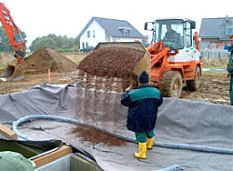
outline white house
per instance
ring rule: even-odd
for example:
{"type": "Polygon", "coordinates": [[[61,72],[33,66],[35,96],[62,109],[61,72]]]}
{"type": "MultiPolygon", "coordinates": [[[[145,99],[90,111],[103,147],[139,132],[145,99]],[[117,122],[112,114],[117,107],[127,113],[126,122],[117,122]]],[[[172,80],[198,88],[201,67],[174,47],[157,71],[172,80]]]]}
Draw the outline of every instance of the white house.
{"type": "Polygon", "coordinates": [[[129,42],[138,41],[142,42],[144,38],[144,36],[135,28],[127,21],[114,19],[101,18],[97,17],[92,17],[91,19],[83,29],[78,36],[78,38],[80,42],[80,49],[86,49],[86,50],[90,49],[94,47],[100,42],[129,42]]]}

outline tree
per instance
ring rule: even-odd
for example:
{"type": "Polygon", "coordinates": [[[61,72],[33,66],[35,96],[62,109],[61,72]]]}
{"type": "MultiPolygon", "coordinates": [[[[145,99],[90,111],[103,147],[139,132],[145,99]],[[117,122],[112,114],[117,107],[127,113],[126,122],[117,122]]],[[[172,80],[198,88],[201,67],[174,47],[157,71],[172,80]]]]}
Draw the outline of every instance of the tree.
{"type": "Polygon", "coordinates": [[[56,43],[54,39],[47,37],[41,37],[43,38],[38,38],[34,40],[29,48],[31,51],[34,51],[40,48],[45,48],[45,47],[49,48],[56,49],[56,43]]]}
{"type": "Polygon", "coordinates": [[[0,51],[5,52],[11,52],[12,50],[12,48],[10,44],[7,36],[5,31],[3,27],[0,27],[0,51]]]}
{"type": "Polygon", "coordinates": [[[43,37],[37,38],[33,41],[29,48],[32,51],[34,51],[40,48],[45,47],[46,47],[58,50],[59,51],[73,51],[78,46],[77,43],[74,38],[69,38],[66,36],[57,36],[54,34],[50,34],[48,35],[43,37]]]}
{"type": "MultiPolygon", "coordinates": [[[[0,51],[5,52],[11,52],[13,51],[13,47],[12,46],[9,42],[9,40],[5,30],[3,27],[0,27],[0,51]]],[[[22,36],[23,35],[26,35],[25,32],[21,31],[22,36]]]]}

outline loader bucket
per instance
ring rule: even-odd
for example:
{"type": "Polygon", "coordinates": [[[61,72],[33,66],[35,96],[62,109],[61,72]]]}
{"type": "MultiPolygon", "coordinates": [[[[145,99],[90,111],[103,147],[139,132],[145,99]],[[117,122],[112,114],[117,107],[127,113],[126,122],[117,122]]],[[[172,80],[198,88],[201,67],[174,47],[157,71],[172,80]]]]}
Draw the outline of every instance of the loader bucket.
{"type": "Polygon", "coordinates": [[[23,79],[24,78],[23,74],[24,76],[23,65],[21,64],[17,65],[17,61],[15,60],[13,61],[9,63],[8,63],[7,67],[4,72],[0,74],[0,81],[18,81],[23,79]]]}
{"type": "MultiPolygon", "coordinates": [[[[97,50],[101,48],[106,48],[110,47],[117,48],[126,48],[134,49],[138,51],[140,51],[144,53],[141,57],[140,55],[140,60],[136,63],[132,71],[134,73],[137,75],[139,75],[143,70],[149,73],[150,73],[151,61],[151,57],[149,53],[140,42],[111,42],[109,43],[100,43],[96,46],[94,50],[97,50]]],[[[126,58],[128,57],[126,56],[125,56],[126,58]]],[[[132,60],[131,62],[133,62],[132,60]]]]}
{"type": "Polygon", "coordinates": [[[99,43],[92,52],[83,59],[78,66],[79,70],[80,70],[86,73],[90,76],[103,77],[106,79],[115,78],[115,80],[118,79],[118,83],[122,85],[122,89],[124,89],[130,84],[137,85],[137,76],[143,71],[150,73],[151,62],[151,58],[149,53],[140,42],[112,42],[110,43],[99,43]]]}

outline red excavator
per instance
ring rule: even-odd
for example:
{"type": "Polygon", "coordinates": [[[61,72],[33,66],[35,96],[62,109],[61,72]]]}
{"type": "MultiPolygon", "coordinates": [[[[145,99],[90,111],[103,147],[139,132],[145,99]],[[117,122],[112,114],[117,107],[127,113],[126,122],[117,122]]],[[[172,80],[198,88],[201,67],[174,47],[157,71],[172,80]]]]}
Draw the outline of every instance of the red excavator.
{"type": "MultiPolygon", "coordinates": [[[[10,14],[10,12],[3,3],[0,2],[0,20],[8,38],[9,42],[11,45],[14,51],[14,56],[16,59],[17,60],[16,65],[20,65],[22,63],[22,59],[25,57],[26,53],[26,42],[25,38],[26,38],[25,34],[22,32],[21,31],[14,22],[10,14]]],[[[9,64],[6,70],[3,74],[0,75],[1,78],[7,78],[11,77],[14,72],[16,66],[10,65],[9,64]]]]}

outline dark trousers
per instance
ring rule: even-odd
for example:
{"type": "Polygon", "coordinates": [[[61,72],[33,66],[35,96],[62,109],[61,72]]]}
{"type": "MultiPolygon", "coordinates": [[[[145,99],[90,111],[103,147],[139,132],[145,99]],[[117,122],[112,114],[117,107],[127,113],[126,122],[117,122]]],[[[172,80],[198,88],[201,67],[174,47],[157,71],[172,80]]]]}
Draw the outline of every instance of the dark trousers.
{"type": "Polygon", "coordinates": [[[154,133],[153,129],[152,131],[144,132],[135,132],[136,140],[138,143],[145,143],[147,138],[153,138],[155,134],[154,133]]]}
{"type": "Polygon", "coordinates": [[[233,105],[233,92],[232,87],[233,89],[232,85],[233,87],[233,75],[231,75],[230,78],[230,88],[229,86],[230,90],[230,104],[233,105]]]}

